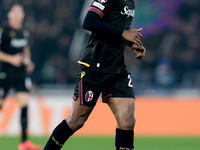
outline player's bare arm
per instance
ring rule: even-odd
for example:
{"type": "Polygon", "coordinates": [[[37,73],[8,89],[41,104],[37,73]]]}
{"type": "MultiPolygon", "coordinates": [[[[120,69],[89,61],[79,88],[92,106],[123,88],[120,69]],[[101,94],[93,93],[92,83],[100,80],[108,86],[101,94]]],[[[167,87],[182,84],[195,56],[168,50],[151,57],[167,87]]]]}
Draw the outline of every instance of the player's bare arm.
{"type": "Polygon", "coordinates": [[[22,63],[23,57],[21,53],[16,54],[14,55],[10,55],[5,53],[1,51],[0,52],[0,61],[8,63],[16,67],[20,67],[22,63]]]}
{"type": "Polygon", "coordinates": [[[122,37],[128,41],[132,42],[137,45],[139,46],[143,44],[142,43],[141,41],[143,36],[141,36],[143,35],[139,32],[142,31],[142,28],[138,29],[124,30],[122,36],[122,37]]]}
{"type": "Polygon", "coordinates": [[[24,52],[23,63],[26,67],[27,74],[28,73],[32,73],[35,67],[35,66],[31,59],[31,55],[30,48],[31,47],[28,46],[24,47],[24,52]]]}

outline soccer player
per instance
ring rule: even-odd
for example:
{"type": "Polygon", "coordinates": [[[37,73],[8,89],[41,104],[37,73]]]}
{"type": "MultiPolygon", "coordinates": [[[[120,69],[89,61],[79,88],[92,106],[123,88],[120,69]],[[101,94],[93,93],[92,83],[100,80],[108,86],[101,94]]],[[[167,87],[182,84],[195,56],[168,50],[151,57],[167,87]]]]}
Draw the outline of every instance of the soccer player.
{"type": "Polygon", "coordinates": [[[21,110],[21,129],[22,143],[19,143],[18,150],[39,150],[41,149],[39,145],[35,145],[28,140],[27,135],[27,128],[28,122],[27,113],[29,96],[28,85],[30,85],[30,80],[27,79],[28,74],[32,72],[34,68],[34,64],[31,60],[31,56],[29,47],[28,43],[29,39],[29,31],[23,28],[24,10],[21,4],[15,4],[11,6],[11,7],[7,15],[8,19],[8,24],[2,28],[0,28],[0,59],[2,66],[0,73],[0,107],[1,109],[4,100],[11,86],[16,90],[16,96],[20,106],[21,110]]]}
{"type": "MultiPolygon", "coordinates": [[[[88,44],[84,50],[79,62],[77,81],[73,98],[74,100],[71,114],[67,119],[62,121],[54,130],[45,147],[44,150],[58,150],[62,148],[66,140],[76,131],[82,127],[92,111],[101,93],[102,95],[103,102],[107,103],[116,118],[117,124],[115,142],[116,150],[134,150],[134,130],[135,120],[134,115],[135,103],[135,99],[131,77],[126,68],[124,61],[124,54],[125,46],[129,45],[136,54],[137,59],[145,55],[145,49],[142,45],[141,39],[142,39],[141,29],[134,29],[130,30],[130,26],[135,14],[135,2],[132,0],[94,0],[91,5],[83,23],[83,28],[92,32],[91,37],[88,44]]],[[[104,113],[103,109],[101,113],[104,113]]]]}

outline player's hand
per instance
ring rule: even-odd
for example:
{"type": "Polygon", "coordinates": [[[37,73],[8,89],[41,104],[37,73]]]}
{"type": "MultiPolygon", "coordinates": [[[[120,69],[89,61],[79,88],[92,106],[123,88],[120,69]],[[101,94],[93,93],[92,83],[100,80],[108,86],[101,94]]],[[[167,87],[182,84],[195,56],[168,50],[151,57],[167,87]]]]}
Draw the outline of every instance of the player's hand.
{"type": "Polygon", "coordinates": [[[139,46],[135,44],[133,44],[132,49],[133,51],[136,55],[136,59],[140,59],[145,56],[146,52],[146,48],[143,46],[139,46]]]}
{"type": "Polygon", "coordinates": [[[29,64],[25,65],[27,73],[31,74],[34,70],[35,68],[35,64],[31,61],[29,64]]]}
{"type": "Polygon", "coordinates": [[[139,32],[143,29],[141,27],[140,29],[136,29],[126,30],[125,29],[122,35],[122,37],[128,41],[132,42],[137,45],[140,46],[142,45],[141,41],[143,37],[141,33],[139,32]]]}
{"type": "Polygon", "coordinates": [[[20,67],[22,65],[23,57],[21,53],[17,53],[19,54],[16,54],[11,57],[10,64],[11,64],[16,67],[20,67]]]}

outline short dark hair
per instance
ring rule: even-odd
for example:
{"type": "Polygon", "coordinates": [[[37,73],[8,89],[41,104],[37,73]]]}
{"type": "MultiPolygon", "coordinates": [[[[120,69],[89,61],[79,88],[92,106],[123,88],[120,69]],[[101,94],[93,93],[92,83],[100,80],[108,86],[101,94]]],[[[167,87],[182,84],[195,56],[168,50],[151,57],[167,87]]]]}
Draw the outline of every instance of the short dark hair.
{"type": "Polygon", "coordinates": [[[24,8],[24,6],[20,3],[18,1],[11,3],[11,4],[8,11],[9,11],[15,6],[20,6],[23,10],[24,8]]]}

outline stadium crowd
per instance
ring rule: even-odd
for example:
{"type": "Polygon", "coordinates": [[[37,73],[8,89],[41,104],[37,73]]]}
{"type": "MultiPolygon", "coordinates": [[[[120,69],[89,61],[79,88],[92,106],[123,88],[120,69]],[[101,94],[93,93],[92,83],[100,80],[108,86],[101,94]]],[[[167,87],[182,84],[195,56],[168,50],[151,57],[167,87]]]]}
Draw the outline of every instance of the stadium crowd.
{"type": "MultiPolygon", "coordinates": [[[[75,0],[71,1],[61,0],[21,0],[20,3],[24,6],[26,14],[26,19],[24,23],[25,27],[29,29],[31,33],[31,39],[30,43],[31,47],[33,61],[35,62],[36,68],[32,76],[34,81],[38,84],[51,83],[68,83],[68,73],[70,73],[68,66],[68,52],[73,35],[74,31],[79,25],[78,20],[82,5],[83,1],[75,0]]],[[[3,25],[6,20],[6,13],[10,6],[16,0],[0,0],[0,25],[3,25]]]]}
{"type": "MultiPolygon", "coordinates": [[[[132,74],[134,80],[134,84],[140,89],[162,88],[167,89],[185,87],[200,87],[200,38],[200,8],[199,10],[200,2],[197,0],[183,0],[177,11],[177,19],[175,20],[170,28],[160,35],[155,35],[151,37],[144,38],[144,45],[147,49],[147,53],[143,61],[133,60],[134,55],[130,51],[126,51],[127,58],[126,59],[128,67],[132,74]],[[160,42],[146,42],[150,39],[160,40],[160,42]],[[157,47],[154,49],[151,47],[157,47]]],[[[32,51],[33,60],[36,65],[36,69],[32,76],[35,83],[38,84],[66,84],[75,83],[76,75],[76,67],[73,66],[74,62],[70,59],[68,54],[75,29],[80,26],[79,21],[79,17],[84,1],[76,0],[71,1],[65,0],[21,0],[20,2],[24,5],[26,12],[26,20],[24,24],[31,32],[31,39],[30,43],[32,51]]],[[[3,25],[6,20],[5,14],[10,4],[15,0],[0,0],[0,25],[3,25]]]]}
{"type": "MultiPolygon", "coordinates": [[[[143,94],[141,89],[149,89],[145,91],[149,94],[155,94],[156,90],[159,91],[165,91],[172,92],[176,88],[200,88],[200,58],[199,60],[200,52],[200,11],[199,7],[200,5],[200,1],[196,0],[183,0],[176,12],[176,18],[168,30],[161,34],[152,36],[150,37],[144,38],[144,44],[147,49],[147,53],[145,57],[142,62],[136,61],[132,62],[131,58],[128,59],[128,64],[133,76],[134,82],[136,87],[139,87],[139,91],[135,91],[143,94]],[[158,47],[154,46],[158,44],[158,47]]],[[[127,55],[130,56],[130,54],[127,55]]]]}
{"type": "Polygon", "coordinates": [[[175,22],[173,28],[172,26],[172,30],[174,37],[174,39],[171,46],[171,56],[169,56],[169,59],[173,65],[172,66],[172,67],[177,74],[177,77],[180,77],[181,86],[184,87],[200,87],[200,58],[199,60],[200,52],[200,11],[199,7],[200,5],[200,1],[196,0],[190,1],[184,0],[184,3],[180,6],[179,13],[179,19],[175,22]]]}

